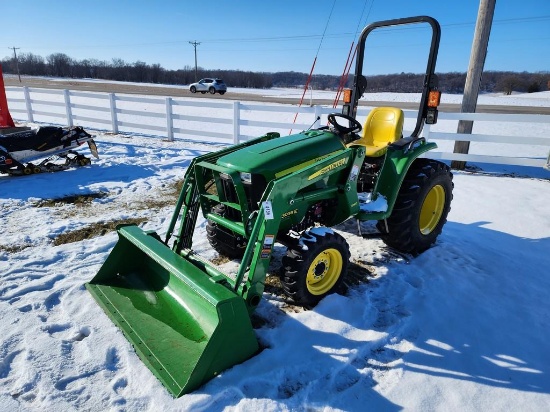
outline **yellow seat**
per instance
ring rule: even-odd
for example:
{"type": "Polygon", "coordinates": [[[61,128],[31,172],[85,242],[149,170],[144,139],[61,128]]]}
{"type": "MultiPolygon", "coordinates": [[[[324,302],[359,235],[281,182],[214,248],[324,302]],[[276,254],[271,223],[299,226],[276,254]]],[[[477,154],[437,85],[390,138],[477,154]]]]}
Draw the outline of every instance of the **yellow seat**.
{"type": "Polygon", "coordinates": [[[394,142],[402,137],[404,119],[404,115],[401,109],[393,107],[377,107],[370,112],[364,124],[362,137],[347,146],[361,145],[365,147],[366,151],[365,155],[371,157],[378,157],[385,154],[389,144],[394,142]]]}

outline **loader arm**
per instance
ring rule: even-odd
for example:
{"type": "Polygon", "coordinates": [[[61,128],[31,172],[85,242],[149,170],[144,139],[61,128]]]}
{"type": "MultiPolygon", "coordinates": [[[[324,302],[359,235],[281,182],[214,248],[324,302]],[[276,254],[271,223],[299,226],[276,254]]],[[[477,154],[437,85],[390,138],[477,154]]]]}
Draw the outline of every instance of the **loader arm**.
{"type": "Polygon", "coordinates": [[[173,235],[178,221],[183,215],[187,216],[191,213],[191,218],[188,222],[189,226],[177,235],[173,248],[176,252],[184,248],[190,248],[191,244],[190,239],[182,238],[182,235],[193,231],[196,220],[198,209],[193,211],[190,208],[194,203],[197,194],[196,190],[195,165],[200,162],[206,162],[215,163],[216,160],[229,153],[234,152],[246,147],[280,137],[280,134],[272,132],[238,145],[232,146],[226,149],[196,157],[191,162],[184,176],[184,182],[173,213],[166,235],[164,243],[167,245],[173,235]]]}
{"type": "MultiPolygon", "coordinates": [[[[143,361],[175,397],[190,392],[222,371],[253,356],[259,349],[249,317],[261,300],[267,271],[283,213],[289,204],[340,196],[349,207],[341,213],[342,220],[359,210],[353,170],[359,167],[365,151],[348,148],[283,177],[270,182],[262,197],[260,208],[249,215],[243,228],[250,237],[238,274],[232,278],[192,250],[192,237],[201,198],[211,201],[213,195],[198,185],[197,175],[203,174],[208,162],[220,155],[206,155],[191,164],[192,169],[187,173],[178,203],[178,212],[170,223],[169,232],[164,243],[155,232],[146,232],[133,225],[118,227],[119,240],[97,275],[85,286],[114,323],[118,325],[143,361]],[[301,189],[326,178],[333,173],[340,173],[346,178],[336,187],[300,193],[301,189]],[[172,249],[167,245],[178,219],[180,227],[172,249]]],[[[214,172],[219,168],[212,166],[214,172]]]]}

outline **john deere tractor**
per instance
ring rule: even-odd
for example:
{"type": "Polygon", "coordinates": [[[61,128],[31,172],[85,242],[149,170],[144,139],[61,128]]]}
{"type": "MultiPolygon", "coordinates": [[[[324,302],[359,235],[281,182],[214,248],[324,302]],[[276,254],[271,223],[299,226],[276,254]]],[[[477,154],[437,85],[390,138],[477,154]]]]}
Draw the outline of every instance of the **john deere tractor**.
{"type": "Polygon", "coordinates": [[[439,23],[430,17],[422,16],[374,23],[365,28],[360,37],[353,88],[347,92],[342,112],[329,114],[327,126],[287,136],[271,133],[246,142],[195,158],[186,172],[183,187],[165,238],[134,226],[123,226],[118,229],[119,241],[96,276],[87,287],[99,304],[124,333],[142,359],[174,396],[188,393],[227,368],[253,356],[259,349],[249,317],[261,301],[267,271],[275,243],[286,246],[280,276],[285,293],[300,305],[313,306],[328,294],[333,293],[345,279],[350,257],[348,243],[332,227],[349,219],[375,221],[380,236],[386,244],[402,252],[418,254],[431,246],[441,232],[450,208],[453,185],[450,169],[444,164],[421,156],[437,146],[420,136],[423,124],[436,122],[440,96],[434,71],[440,35],[439,23]],[[370,112],[363,125],[356,118],[357,105],[366,88],[363,65],[366,38],[374,29],[407,24],[428,24],[432,30],[432,39],[416,126],[411,136],[402,136],[404,114],[399,108],[378,106],[370,112]],[[237,275],[229,275],[193,251],[192,241],[199,210],[207,220],[206,235],[212,247],[221,254],[241,261],[237,275]]]}

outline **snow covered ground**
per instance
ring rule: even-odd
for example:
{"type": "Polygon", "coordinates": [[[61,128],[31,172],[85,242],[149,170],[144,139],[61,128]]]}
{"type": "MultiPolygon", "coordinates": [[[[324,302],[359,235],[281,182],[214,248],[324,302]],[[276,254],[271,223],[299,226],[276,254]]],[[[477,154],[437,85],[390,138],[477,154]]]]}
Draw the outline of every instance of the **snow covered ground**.
{"type": "MultiPolygon", "coordinates": [[[[381,241],[360,239],[355,222],[346,222],[336,228],[350,243],[355,281],[344,295],[330,295],[311,311],[289,305],[279,294],[266,292],[254,318],[255,331],[264,349],[259,355],[224,372],[193,393],[174,400],[134,353],[133,349],[84,288],[83,284],[93,278],[116,242],[117,234],[104,228],[105,235],[94,234],[91,229],[138,218],[141,227],[165,233],[174,203],[175,186],[193,157],[218,148],[214,145],[179,140],[170,142],[139,136],[99,133],[96,139],[101,158],[88,167],[18,178],[0,176],[2,234],[0,244],[0,410],[7,411],[106,411],[239,410],[243,411],[378,410],[550,411],[550,208],[550,173],[537,170],[529,177],[506,174],[454,172],[454,199],[447,225],[435,246],[417,258],[402,256],[386,248],[381,241]]],[[[199,220],[194,247],[208,258],[216,257],[204,237],[205,220],[199,220]]],[[[278,248],[270,273],[276,274],[283,250],[278,248]]],[[[539,97],[545,106],[550,106],[549,94],[539,97]]]]}
{"type": "MultiPolygon", "coordinates": [[[[514,93],[507,96],[500,93],[480,94],[478,101],[478,105],[499,105],[530,106],[547,107],[550,97],[550,91],[533,93],[514,93]]],[[[268,96],[284,97],[298,101],[303,94],[304,96],[304,103],[307,103],[309,98],[318,99],[334,99],[335,95],[334,91],[309,90],[304,94],[302,89],[294,89],[274,88],[265,90],[259,89],[254,90],[241,88],[229,88],[227,92],[252,93],[268,96]]],[[[390,102],[394,101],[403,102],[419,102],[421,93],[390,93],[386,92],[370,93],[366,92],[362,97],[363,100],[370,101],[379,101],[390,102]]],[[[460,104],[462,101],[462,95],[458,94],[447,94],[443,93],[441,97],[441,103],[449,103],[460,104]]]]}
{"type": "MultiPolygon", "coordinates": [[[[500,92],[480,94],[478,101],[478,105],[502,105],[525,106],[537,106],[546,107],[549,105],[550,91],[542,91],[544,92],[527,93],[513,92],[511,95],[507,96],[500,92]]],[[[265,96],[273,96],[292,99],[295,104],[304,95],[304,104],[307,103],[309,98],[318,99],[326,99],[333,100],[336,94],[334,91],[318,90],[311,88],[304,93],[302,88],[279,88],[275,87],[268,89],[256,89],[232,87],[228,87],[228,93],[234,93],[253,94],[265,96]]],[[[389,93],[381,92],[379,93],[365,93],[363,99],[369,101],[381,101],[420,102],[420,93],[389,93]]],[[[166,85],[154,83],[144,83],[122,82],[112,80],[96,79],[79,79],[78,82],[101,83],[108,83],[130,85],[150,88],[166,88],[166,85]]],[[[462,101],[462,95],[458,94],[449,94],[443,93],[441,103],[455,103],[460,104],[462,101]]],[[[70,88],[71,79],[61,78],[26,76],[26,78],[31,78],[46,79],[50,81],[62,83],[67,83],[67,88],[70,88]]],[[[189,90],[189,85],[169,85],[171,88],[189,90]]],[[[16,78],[15,74],[4,74],[4,78],[16,78]]]]}

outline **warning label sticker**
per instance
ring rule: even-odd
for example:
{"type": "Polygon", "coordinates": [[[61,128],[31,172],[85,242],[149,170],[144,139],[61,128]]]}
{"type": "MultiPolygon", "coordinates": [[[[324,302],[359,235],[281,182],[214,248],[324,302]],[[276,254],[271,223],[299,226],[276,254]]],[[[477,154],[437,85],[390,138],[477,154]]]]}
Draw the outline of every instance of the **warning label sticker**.
{"type": "Polygon", "coordinates": [[[266,235],[263,242],[261,254],[261,259],[266,259],[270,258],[272,246],[273,246],[275,236],[273,235],[266,235]]]}

